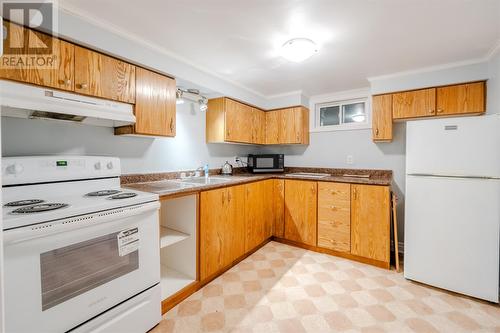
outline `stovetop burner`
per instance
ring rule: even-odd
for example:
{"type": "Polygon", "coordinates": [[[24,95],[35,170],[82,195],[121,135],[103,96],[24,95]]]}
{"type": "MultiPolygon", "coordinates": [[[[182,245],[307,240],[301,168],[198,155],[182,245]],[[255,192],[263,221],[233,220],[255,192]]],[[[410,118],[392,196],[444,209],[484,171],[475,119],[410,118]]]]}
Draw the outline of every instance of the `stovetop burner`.
{"type": "Polygon", "coordinates": [[[42,204],[37,204],[29,206],[18,208],[12,211],[13,214],[23,214],[36,213],[54,210],[66,207],[68,206],[68,204],[60,203],[44,203],[42,204]]]}
{"type": "Polygon", "coordinates": [[[136,193],[128,192],[118,194],[114,195],[108,198],[113,199],[124,199],[134,197],[138,195],[136,193]]]}
{"type": "Polygon", "coordinates": [[[42,203],[44,202],[44,200],[38,199],[25,199],[27,200],[22,200],[10,202],[4,205],[6,207],[15,207],[31,205],[42,203]]]}
{"type": "Polygon", "coordinates": [[[91,192],[86,194],[86,196],[106,196],[116,194],[122,192],[118,190],[101,190],[99,191],[91,192]]]}

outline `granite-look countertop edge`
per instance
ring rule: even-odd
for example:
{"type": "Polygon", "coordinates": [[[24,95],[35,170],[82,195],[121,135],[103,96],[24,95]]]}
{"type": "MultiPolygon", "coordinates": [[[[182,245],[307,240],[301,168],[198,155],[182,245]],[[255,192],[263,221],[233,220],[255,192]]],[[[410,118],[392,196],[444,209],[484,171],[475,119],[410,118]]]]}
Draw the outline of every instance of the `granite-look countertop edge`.
{"type": "MultiPolygon", "coordinates": [[[[184,195],[195,194],[204,191],[249,183],[269,179],[285,179],[306,180],[322,182],[333,182],[359,184],[389,186],[392,184],[392,171],[388,170],[344,169],[314,168],[287,168],[286,173],[282,174],[253,174],[247,173],[245,168],[235,168],[233,175],[234,179],[223,183],[203,185],[170,191],[161,190],[160,187],[151,185],[158,185],[157,181],[180,178],[180,172],[174,172],[139,175],[126,175],[122,176],[122,186],[129,187],[141,191],[157,193],[163,198],[184,195]],[[322,178],[300,177],[295,177],[285,176],[291,172],[320,172],[333,174],[330,176],[322,178]],[[359,175],[368,174],[371,178],[346,177],[342,174],[350,174],[359,175]]],[[[211,170],[210,175],[219,175],[216,170],[211,170]]]]}

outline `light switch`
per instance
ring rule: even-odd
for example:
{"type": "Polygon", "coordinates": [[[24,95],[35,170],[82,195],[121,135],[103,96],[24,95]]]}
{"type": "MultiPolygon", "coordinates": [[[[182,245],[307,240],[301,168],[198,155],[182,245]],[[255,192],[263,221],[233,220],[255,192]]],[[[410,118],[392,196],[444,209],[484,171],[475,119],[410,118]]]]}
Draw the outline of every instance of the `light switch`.
{"type": "Polygon", "coordinates": [[[354,163],[354,159],[352,155],[347,155],[346,159],[346,163],[348,164],[352,164],[354,163]]]}

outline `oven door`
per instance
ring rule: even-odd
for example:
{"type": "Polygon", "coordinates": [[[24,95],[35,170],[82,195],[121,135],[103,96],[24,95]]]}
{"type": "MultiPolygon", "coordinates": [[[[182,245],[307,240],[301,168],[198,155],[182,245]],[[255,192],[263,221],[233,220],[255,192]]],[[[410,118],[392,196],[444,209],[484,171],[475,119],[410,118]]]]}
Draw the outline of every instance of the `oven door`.
{"type": "Polygon", "coordinates": [[[4,232],[6,332],[63,332],[75,327],[148,288],[158,283],[160,279],[159,251],[158,202],[143,204],[11,230],[4,232]]]}

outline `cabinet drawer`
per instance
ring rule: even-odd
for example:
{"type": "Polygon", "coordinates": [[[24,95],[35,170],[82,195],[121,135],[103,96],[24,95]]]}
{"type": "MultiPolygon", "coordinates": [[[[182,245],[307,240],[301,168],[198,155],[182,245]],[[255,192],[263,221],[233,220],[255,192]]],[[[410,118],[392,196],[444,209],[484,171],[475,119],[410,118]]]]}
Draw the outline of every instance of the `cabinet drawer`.
{"type": "Polygon", "coordinates": [[[324,248],[330,249],[341,252],[350,252],[350,218],[338,218],[340,219],[322,220],[318,220],[318,246],[324,248]]]}
{"type": "Polygon", "coordinates": [[[320,206],[324,202],[331,205],[333,199],[337,205],[337,201],[350,201],[350,184],[338,183],[334,183],[320,182],[318,188],[318,198],[320,206]]]}

